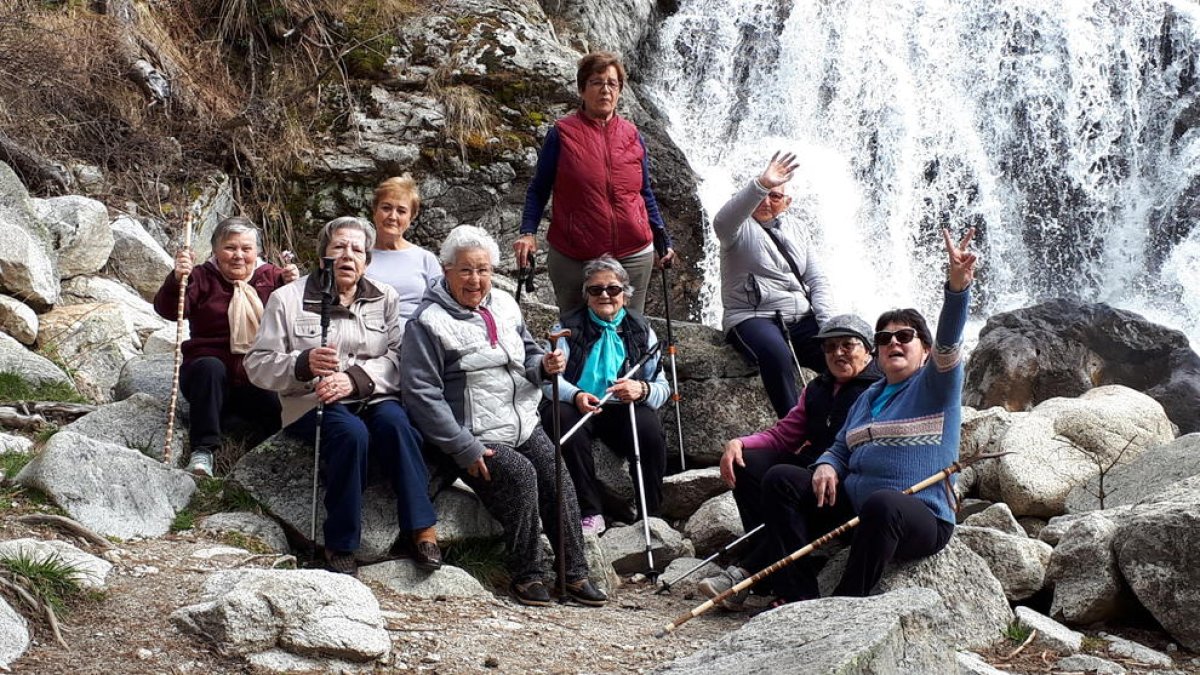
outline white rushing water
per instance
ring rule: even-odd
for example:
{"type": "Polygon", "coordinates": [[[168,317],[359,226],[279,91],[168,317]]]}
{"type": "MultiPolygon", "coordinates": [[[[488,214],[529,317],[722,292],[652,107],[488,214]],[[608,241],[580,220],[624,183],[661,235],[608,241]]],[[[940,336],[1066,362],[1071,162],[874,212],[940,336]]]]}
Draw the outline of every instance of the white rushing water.
{"type": "MultiPolygon", "coordinates": [[[[647,96],[668,115],[671,133],[701,178],[700,200],[710,216],[780,148],[797,152],[802,163],[794,180],[792,216],[807,220],[842,308],[871,319],[887,307],[914,306],[935,317],[945,270],[940,227],[962,234],[969,225],[979,228],[978,247],[984,258],[975,293],[974,324],[994,313],[1061,296],[1111,303],[1186,332],[1194,345],[1200,344],[1200,228],[1192,229],[1193,216],[1200,217],[1200,72],[1200,9],[1193,0],[907,0],[681,0],[679,11],[662,25],[642,74],[647,96]]],[[[719,324],[718,257],[710,240],[706,260],[705,323],[719,324]]]]}

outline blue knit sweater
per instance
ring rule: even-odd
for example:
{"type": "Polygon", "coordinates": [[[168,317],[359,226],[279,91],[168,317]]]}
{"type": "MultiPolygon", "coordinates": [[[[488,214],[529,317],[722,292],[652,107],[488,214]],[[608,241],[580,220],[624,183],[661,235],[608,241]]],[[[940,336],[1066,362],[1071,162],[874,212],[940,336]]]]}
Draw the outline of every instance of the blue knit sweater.
{"type": "MultiPolygon", "coordinates": [[[[877,381],[856,401],[834,443],[815,463],[833,466],[857,513],[871,493],[883,489],[901,491],[929,477],[957,460],[961,428],[961,392],[964,374],[961,340],[969,303],[969,288],[956,294],[947,288],[937,327],[934,350],[925,366],[909,377],[876,417],[871,414],[872,405],[883,390],[887,380],[877,381]]],[[[916,494],[938,518],[953,524],[956,516],[943,488],[934,485],[916,494]]]]}

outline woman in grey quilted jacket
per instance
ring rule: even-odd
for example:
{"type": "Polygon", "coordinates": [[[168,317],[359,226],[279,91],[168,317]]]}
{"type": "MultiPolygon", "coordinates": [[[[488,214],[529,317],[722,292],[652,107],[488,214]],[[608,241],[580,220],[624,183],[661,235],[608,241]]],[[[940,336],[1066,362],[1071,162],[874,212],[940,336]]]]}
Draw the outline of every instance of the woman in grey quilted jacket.
{"type": "Polygon", "coordinates": [[[473,226],[458,226],[448,236],[441,249],[444,278],[433,285],[407,325],[401,359],[401,391],[412,418],[426,438],[454,461],[462,478],[504,528],[514,598],[526,605],[548,605],[550,601],[539,535],[541,524],[563,559],[567,595],[587,606],[601,606],[608,597],[589,582],[575,490],[568,475],[564,477],[561,501],[566,512],[562,543],[558,539],[554,448],[538,421],[539,382],[564,371],[565,359],[560,351],[544,353],[528,332],[515,299],[491,285],[493,269],[499,262],[499,247],[485,231],[473,226]]]}

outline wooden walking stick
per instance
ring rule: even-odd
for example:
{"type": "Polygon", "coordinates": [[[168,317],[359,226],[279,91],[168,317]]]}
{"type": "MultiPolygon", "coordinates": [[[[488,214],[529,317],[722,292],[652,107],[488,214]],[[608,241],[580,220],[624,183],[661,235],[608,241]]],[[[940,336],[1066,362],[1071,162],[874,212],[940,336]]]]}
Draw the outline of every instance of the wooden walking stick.
{"type": "MultiPolygon", "coordinates": [[[[780,570],[857,526],[861,520],[856,516],[850,520],[764,569],[680,616],[657,632],[655,637],[663,637],[688,621],[703,614],[729,597],[749,588],[767,576],[780,570]]],[[[965,460],[959,460],[918,483],[904,490],[903,494],[913,494],[945,480],[965,467],[978,461],[999,457],[1010,453],[981,454],[965,460]]],[[[946,483],[947,492],[951,487],[946,483]]]]}
{"type": "MultiPolygon", "coordinates": [[[[179,289],[176,322],[177,326],[175,344],[172,387],[169,401],[167,426],[163,450],[163,462],[169,467],[173,465],[172,448],[174,427],[178,395],[182,355],[183,325],[188,281],[190,276],[190,272],[184,274],[179,281],[179,289]]],[[[189,211],[185,217],[185,232],[183,242],[183,250],[190,253],[191,249],[192,227],[192,215],[189,211]]]]}
{"type": "MultiPolygon", "coordinates": [[[[560,602],[567,598],[566,588],[564,542],[565,533],[563,499],[563,461],[561,437],[561,412],[559,408],[559,374],[554,374],[551,381],[552,426],[556,463],[555,469],[557,529],[556,561],[558,574],[557,585],[560,602]]],[[[549,333],[550,351],[554,349],[558,339],[569,337],[572,333],[568,328],[560,331],[549,333]]]]}

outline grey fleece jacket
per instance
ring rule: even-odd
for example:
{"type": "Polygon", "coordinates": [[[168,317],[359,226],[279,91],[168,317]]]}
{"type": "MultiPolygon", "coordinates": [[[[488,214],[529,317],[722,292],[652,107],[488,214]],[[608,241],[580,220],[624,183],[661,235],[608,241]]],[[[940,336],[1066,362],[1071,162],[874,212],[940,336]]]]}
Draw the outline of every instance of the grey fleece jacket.
{"type": "Polygon", "coordinates": [[[796,321],[812,310],[820,325],[834,314],[830,288],[803,229],[791,218],[776,219],[761,225],[750,216],[769,191],[753,179],[720,209],[712,222],[721,249],[721,295],[723,306],[722,328],[726,332],[747,319],[758,317],[773,319],[778,309],[788,322],[796,321]],[[798,267],[811,297],[811,305],[786,260],[763,228],[774,228],[798,267]]]}
{"type": "Polygon", "coordinates": [[[401,393],[410,416],[425,438],[451,457],[460,468],[467,468],[482,456],[486,444],[521,445],[531,437],[539,422],[537,410],[541,397],[543,351],[528,332],[516,301],[506,293],[494,288],[481,304],[493,317],[497,333],[491,337],[482,313],[460,305],[450,294],[444,278],[433,283],[406,327],[401,358],[401,393]]]}

